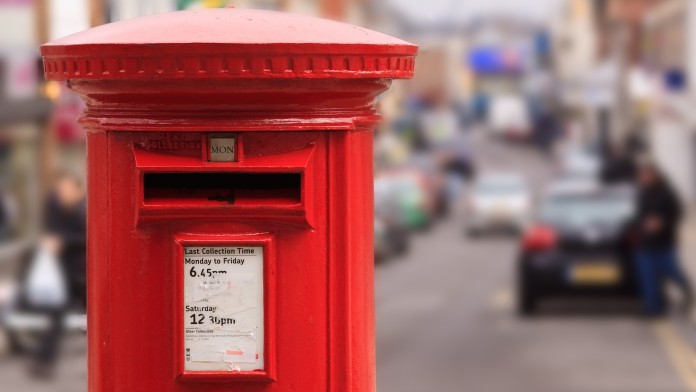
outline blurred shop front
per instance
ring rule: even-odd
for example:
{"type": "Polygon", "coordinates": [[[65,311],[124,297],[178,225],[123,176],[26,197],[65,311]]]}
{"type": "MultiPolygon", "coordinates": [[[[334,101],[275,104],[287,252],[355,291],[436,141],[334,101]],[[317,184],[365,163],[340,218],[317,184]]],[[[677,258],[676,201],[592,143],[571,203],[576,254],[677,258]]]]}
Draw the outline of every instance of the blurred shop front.
{"type": "Polygon", "coordinates": [[[696,117],[693,110],[693,99],[696,92],[695,86],[691,80],[696,73],[696,2],[681,0],[669,0],[660,4],[648,13],[643,21],[645,29],[646,62],[649,64],[653,87],[648,111],[649,119],[651,154],[670,177],[684,199],[693,203],[696,199],[696,117]]]}
{"type": "Polygon", "coordinates": [[[0,260],[13,257],[28,245],[28,239],[36,235],[40,222],[40,209],[42,189],[42,166],[44,166],[42,151],[45,144],[48,122],[51,106],[47,100],[35,97],[18,99],[8,99],[0,104],[0,256],[0,260]]]}
{"type": "Polygon", "coordinates": [[[48,168],[47,155],[51,133],[49,126],[53,105],[43,92],[42,71],[36,49],[38,32],[36,28],[37,10],[33,2],[28,0],[0,1],[0,22],[4,27],[0,39],[0,261],[16,259],[29,245],[40,229],[40,212],[43,190],[48,168]]]}
{"type": "MultiPolygon", "coordinates": [[[[565,3],[564,11],[551,23],[554,37],[554,64],[558,79],[562,104],[572,119],[580,125],[584,139],[596,143],[605,150],[611,144],[622,144],[632,140],[635,147],[644,138],[643,131],[647,127],[646,110],[653,98],[651,74],[653,70],[649,59],[645,19],[654,14],[655,10],[672,0],[571,0],[565,3]]],[[[672,54],[677,52],[669,48],[672,54]]]]}

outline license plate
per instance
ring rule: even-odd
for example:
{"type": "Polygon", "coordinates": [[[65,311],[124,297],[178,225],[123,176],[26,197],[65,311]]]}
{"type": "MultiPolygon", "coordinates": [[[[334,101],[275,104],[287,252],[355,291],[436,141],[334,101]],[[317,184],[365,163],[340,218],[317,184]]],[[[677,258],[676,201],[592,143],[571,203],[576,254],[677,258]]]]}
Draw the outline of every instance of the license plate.
{"type": "Polygon", "coordinates": [[[621,272],[617,265],[613,263],[599,262],[594,262],[590,263],[583,263],[572,266],[570,270],[570,281],[575,284],[582,285],[612,285],[618,283],[621,278],[621,272]]]}

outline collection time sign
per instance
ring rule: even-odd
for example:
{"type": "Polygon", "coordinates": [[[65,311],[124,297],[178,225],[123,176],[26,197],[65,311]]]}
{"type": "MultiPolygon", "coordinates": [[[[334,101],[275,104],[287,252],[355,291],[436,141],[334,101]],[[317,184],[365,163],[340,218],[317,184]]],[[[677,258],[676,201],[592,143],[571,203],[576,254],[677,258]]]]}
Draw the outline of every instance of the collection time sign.
{"type": "Polygon", "coordinates": [[[264,317],[263,280],[264,248],[260,246],[238,246],[184,246],[183,268],[184,280],[184,362],[186,371],[237,371],[264,370],[264,317]]]}

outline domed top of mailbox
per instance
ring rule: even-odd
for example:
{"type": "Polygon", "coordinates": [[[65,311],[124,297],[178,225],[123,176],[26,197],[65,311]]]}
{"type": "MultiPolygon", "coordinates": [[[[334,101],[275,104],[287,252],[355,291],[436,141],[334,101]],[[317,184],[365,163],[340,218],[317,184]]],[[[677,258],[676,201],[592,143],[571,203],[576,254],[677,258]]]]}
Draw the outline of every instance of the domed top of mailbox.
{"type": "Polygon", "coordinates": [[[103,25],[46,44],[41,47],[46,77],[53,80],[82,79],[154,79],[241,78],[406,78],[412,77],[417,46],[375,31],[335,21],[270,11],[226,8],[222,9],[190,10],[150,16],[103,25]]]}

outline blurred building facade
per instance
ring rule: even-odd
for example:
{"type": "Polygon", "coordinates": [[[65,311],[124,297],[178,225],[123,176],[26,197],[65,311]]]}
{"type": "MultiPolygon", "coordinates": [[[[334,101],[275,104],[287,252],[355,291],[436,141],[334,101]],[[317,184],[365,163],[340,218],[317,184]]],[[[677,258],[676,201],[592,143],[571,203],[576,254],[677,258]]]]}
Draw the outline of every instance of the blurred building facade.
{"type": "Polygon", "coordinates": [[[595,138],[606,144],[614,143],[629,136],[637,126],[639,120],[632,104],[637,75],[633,72],[634,67],[642,67],[645,56],[645,29],[643,23],[644,18],[652,13],[654,9],[669,0],[570,0],[564,3],[563,10],[553,22],[551,29],[554,36],[554,62],[564,106],[582,121],[589,138],[595,138]]]}
{"type": "Polygon", "coordinates": [[[605,137],[609,143],[635,137],[642,138],[648,149],[645,154],[656,161],[665,171],[686,201],[696,202],[696,124],[691,107],[696,91],[691,79],[696,73],[696,3],[688,0],[616,0],[572,1],[567,2],[565,19],[557,21],[557,71],[577,95],[571,97],[585,113],[586,124],[595,137],[605,137]],[[606,110],[606,118],[602,119],[601,110],[606,110]],[[563,39],[570,36],[573,45],[563,39]],[[607,134],[601,135],[603,127],[607,134]]]}
{"type": "Polygon", "coordinates": [[[37,5],[32,1],[0,1],[0,23],[3,27],[0,36],[0,261],[14,258],[28,246],[31,238],[37,235],[40,224],[40,210],[44,185],[51,165],[50,154],[53,133],[50,128],[50,120],[53,106],[45,93],[38,54],[37,45],[46,30],[39,28],[41,21],[37,5]]]}
{"type": "Polygon", "coordinates": [[[596,115],[588,103],[594,95],[599,93],[592,90],[590,71],[595,65],[597,61],[597,15],[593,2],[584,0],[572,0],[564,4],[562,11],[551,22],[550,30],[553,37],[553,63],[558,82],[559,96],[564,110],[578,122],[582,124],[582,138],[590,138],[596,125],[595,121],[596,115]]]}
{"type": "Polygon", "coordinates": [[[653,9],[643,20],[645,32],[646,62],[649,66],[653,88],[653,95],[649,108],[650,138],[654,157],[669,175],[685,199],[693,202],[696,198],[696,118],[693,113],[693,100],[696,96],[696,86],[691,80],[696,74],[696,3],[686,0],[668,0],[653,9]]]}

